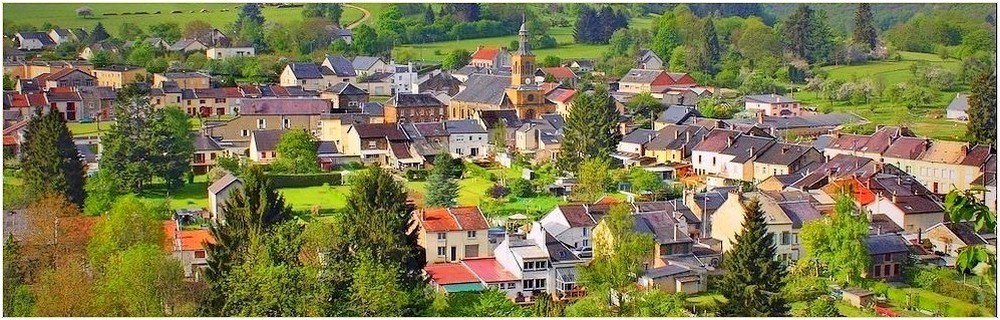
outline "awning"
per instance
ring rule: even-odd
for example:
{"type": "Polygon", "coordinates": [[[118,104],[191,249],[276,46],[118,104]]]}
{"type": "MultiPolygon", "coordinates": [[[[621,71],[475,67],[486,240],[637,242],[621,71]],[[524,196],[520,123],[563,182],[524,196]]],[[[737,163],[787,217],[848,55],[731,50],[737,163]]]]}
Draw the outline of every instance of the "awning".
{"type": "Polygon", "coordinates": [[[482,291],[486,288],[480,283],[464,283],[460,284],[451,284],[442,286],[447,293],[466,292],[482,291]]]}

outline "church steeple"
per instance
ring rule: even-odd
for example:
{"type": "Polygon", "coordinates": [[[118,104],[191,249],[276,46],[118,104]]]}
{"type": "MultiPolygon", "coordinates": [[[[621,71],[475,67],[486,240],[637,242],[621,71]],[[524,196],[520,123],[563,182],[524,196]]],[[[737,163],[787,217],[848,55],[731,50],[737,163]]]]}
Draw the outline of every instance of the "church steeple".
{"type": "Polygon", "coordinates": [[[530,51],[529,44],[530,43],[528,30],[527,30],[525,17],[522,13],[522,23],[520,27],[519,34],[519,45],[518,54],[525,55],[531,55],[530,51]]]}
{"type": "Polygon", "coordinates": [[[515,88],[521,87],[521,85],[530,83],[534,76],[534,56],[530,51],[529,43],[530,39],[526,24],[525,16],[522,13],[522,24],[519,31],[519,41],[518,50],[512,55],[511,64],[511,86],[515,88]]]}

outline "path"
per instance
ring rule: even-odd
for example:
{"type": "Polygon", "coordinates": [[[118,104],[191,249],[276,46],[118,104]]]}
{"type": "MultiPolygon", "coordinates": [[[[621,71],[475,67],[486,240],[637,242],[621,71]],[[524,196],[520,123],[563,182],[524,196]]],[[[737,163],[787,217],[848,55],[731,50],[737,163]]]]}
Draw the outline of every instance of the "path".
{"type": "Polygon", "coordinates": [[[346,29],[352,29],[356,27],[370,18],[371,14],[370,11],[364,8],[355,5],[349,4],[343,4],[343,6],[353,8],[359,10],[364,14],[361,18],[347,26],[346,29]]]}

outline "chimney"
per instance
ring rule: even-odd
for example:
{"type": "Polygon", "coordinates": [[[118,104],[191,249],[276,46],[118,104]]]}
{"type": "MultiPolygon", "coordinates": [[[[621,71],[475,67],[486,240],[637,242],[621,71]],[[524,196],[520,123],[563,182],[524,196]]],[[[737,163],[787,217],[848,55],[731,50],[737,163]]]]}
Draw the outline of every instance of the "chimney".
{"type": "Polygon", "coordinates": [[[753,156],[755,154],[754,152],[754,148],[755,147],[751,146],[748,151],[749,151],[749,156],[753,156]]]}
{"type": "Polygon", "coordinates": [[[897,203],[897,197],[896,192],[893,191],[892,194],[892,201],[893,203],[897,203]]]}
{"type": "Polygon", "coordinates": [[[691,132],[686,130],[685,133],[685,142],[689,142],[690,141],[691,133],[691,132]]]}
{"type": "Polygon", "coordinates": [[[679,129],[674,131],[674,139],[678,139],[679,137],[680,131],[679,129]]]}
{"type": "Polygon", "coordinates": [[[879,225],[876,230],[876,235],[881,235],[882,233],[882,227],[883,226],[879,225]]]}
{"type": "Polygon", "coordinates": [[[968,153],[969,149],[967,144],[961,147],[961,152],[962,156],[966,156],[968,153]]]}
{"type": "Polygon", "coordinates": [[[762,124],[764,120],[764,113],[763,111],[759,111],[758,113],[757,111],[757,122],[758,124],[762,124]]]}
{"type": "Polygon", "coordinates": [[[730,135],[727,139],[727,147],[728,147],[732,146],[734,138],[731,136],[730,135]]]}

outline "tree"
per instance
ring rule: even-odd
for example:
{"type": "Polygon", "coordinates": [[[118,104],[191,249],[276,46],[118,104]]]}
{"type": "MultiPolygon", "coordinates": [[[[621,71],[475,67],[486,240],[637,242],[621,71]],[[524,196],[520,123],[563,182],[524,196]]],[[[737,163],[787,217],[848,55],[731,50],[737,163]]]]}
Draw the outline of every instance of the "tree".
{"type": "Polygon", "coordinates": [[[716,70],[716,65],[720,64],[722,50],[712,17],[709,17],[704,20],[702,31],[704,40],[699,51],[701,52],[700,63],[700,70],[709,74],[715,74],[716,70]]]}
{"type": "Polygon", "coordinates": [[[662,102],[654,97],[648,92],[642,92],[632,98],[626,105],[630,113],[636,116],[644,117],[649,123],[645,128],[652,128],[651,124],[665,108],[662,102]]]}
{"type": "Polygon", "coordinates": [[[84,213],[89,216],[97,216],[102,214],[109,210],[114,203],[116,198],[120,195],[118,187],[115,183],[114,177],[109,174],[108,171],[100,170],[97,173],[86,179],[85,190],[87,196],[84,203],[84,213]]]}
{"type": "MultiPolygon", "coordinates": [[[[492,289],[479,294],[479,297],[472,306],[470,311],[471,315],[478,317],[519,317],[528,316],[527,310],[515,304],[507,297],[505,293],[495,289],[492,289]]],[[[541,300],[549,300],[547,296],[541,300]]]]}
{"type": "Polygon", "coordinates": [[[507,142],[507,128],[506,124],[504,120],[498,120],[498,123],[494,124],[495,127],[491,133],[490,142],[493,147],[493,153],[502,153],[507,152],[508,147],[507,142]]]}
{"type": "Polygon", "coordinates": [[[785,48],[797,57],[805,59],[811,63],[822,61],[828,58],[832,48],[832,35],[825,21],[825,14],[817,13],[806,4],[802,4],[797,7],[795,12],[788,16],[782,25],[783,31],[783,44],[785,48]]]}
{"type": "Polygon", "coordinates": [[[135,246],[144,245],[162,246],[165,237],[161,221],[159,219],[163,212],[148,203],[133,195],[126,195],[118,199],[107,213],[93,226],[93,235],[87,246],[87,251],[91,267],[99,271],[105,271],[105,264],[111,262],[117,254],[135,246]]]}
{"type": "Polygon", "coordinates": [[[102,41],[106,39],[110,38],[110,36],[105,29],[101,22],[99,22],[95,25],[94,29],[90,32],[88,41],[91,43],[102,41]]]}
{"type": "Polygon", "coordinates": [[[171,312],[183,295],[184,273],[178,260],[171,257],[161,249],[162,243],[149,243],[133,246],[119,253],[108,261],[101,261],[107,263],[107,270],[97,284],[95,302],[104,310],[101,315],[123,317],[147,317],[176,315],[171,312]]]}
{"type": "Polygon", "coordinates": [[[586,160],[580,164],[577,174],[578,181],[573,190],[576,197],[586,202],[592,202],[596,200],[608,190],[611,185],[612,181],[610,173],[610,165],[607,159],[594,158],[586,160]]]}
{"type": "Polygon", "coordinates": [[[450,14],[454,15],[457,20],[467,22],[472,22],[480,20],[480,4],[476,3],[453,3],[444,5],[442,9],[447,10],[450,14]]]}
{"type": "Polygon", "coordinates": [[[3,247],[3,316],[9,317],[13,316],[20,317],[30,316],[33,300],[31,293],[26,284],[25,271],[22,267],[21,247],[11,234],[4,242],[3,247]]]}
{"type": "Polygon", "coordinates": [[[389,317],[395,317],[402,316],[407,303],[405,289],[400,286],[396,279],[399,269],[398,265],[367,259],[359,259],[359,265],[354,269],[353,282],[350,287],[351,293],[352,308],[357,315],[368,317],[376,316],[389,317]]]}
{"type": "Polygon", "coordinates": [[[869,50],[875,50],[877,43],[877,32],[873,23],[873,15],[871,5],[867,3],[860,3],[855,14],[854,23],[854,28],[852,36],[852,41],[855,43],[863,44],[867,46],[869,50]]]}
{"type": "Polygon", "coordinates": [[[772,28],[764,24],[759,18],[751,17],[746,20],[742,28],[738,33],[738,37],[735,42],[736,51],[743,57],[749,61],[751,67],[755,67],[763,60],[780,55],[780,40],[772,28]]]}
{"type": "Polygon", "coordinates": [[[442,67],[446,70],[456,70],[469,64],[471,60],[471,53],[466,50],[462,49],[457,49],[447,54],[442,63],[442,67]]]}
{"type": "Polygon", "coordinates": [[[453,176],[448,169],[452,162],[452,158],[450,154],[445,148],[435,156],[434,165],[428,177],[427,192],[425,200],[427,206],[432,207],[455,207],[458,190],[458,185],[453,176]]]}
{"type": "Polygon", "coordinates": [[[559,57],[553,56],[545,56],[542,60],[541,66],[544,67],[559,67],[561,63],[561,59],[559,57]]]}
{"type": "Polygon", "coordinates": [[[34,288],[35,304],[31,315],[43,317],[74,317],[97,316],[92,301],[94,293],[94,281],[82,263],[66,263],[58,268],[45,270],[40,276],[38,282],[34,288]]]}
{"type": "Polygon", "coordinates": [[[971,86],[971,91],[968,99],[969,107],[967,111],[969,120],[967,124],[967,138],[971,143],[992,146],[996,146],[997,110],[997,80],[995,69],[989,68],[982,71],[975,79],[971,86]]]}
{"type": "Polygon", "coordinates": [[[256,3],[248,3],[240,6],[240,10],[237,15],[237,19],[233,25],[233,33],[241,40],[252,45],[258,51],[266,51],[266,45],[263,34],[264,28],[264,17],[260,10],[260,4],[256,3]]]}
{"type": "Polygon", "coordinates": [[[75,10],[76,15],[80,17],[88,18],[93,16],[93,9],[87,6],[82,6],[84,7],[80,7],[75,10]]]}
{"type": "Polygon", "coordinates": [[[97,50],[93,54],[89,60],[95,68],[102,68],[108,65],[111,61],[111,56],[109,52],[104,50],[97,50]]]}
{"type": "Polygon", "coordinates": [[[306,3],[303,8],[302,12],[303,18],[318,17],[326,18],[335,25],[339,26],[343,10],[341,4],[337,3],[306,3]]]}
{"type": "Polygon", "coordinates": [[[629,171],[629,180],[631,184],[632,191],[637,193],[646,192],[655,194],[664,187],[663,180],[654,172],[638,167],[632,167],[629,171]]]}
{"type": "Polygon", "coordinates": [[[211,35],[214,29],[211,24],[201,20],[193,20],[186,23],[183,30],[182,35],[184,38],[191,39],[208,39],[211,35]]]}
{"type": "Polygon", "coordinates": [[[272,167],[275,171],[289,173],[311,173],[320,171],[318,156],[317,151],[318,146],[313,136],[304,130],[290,130],[282,133],[276,148],[278,156],[272,167]]]}
{"type": "Polygon", "coordinates": [[[221,288],[226,296],[224,306],[214,311],[221,315],[246,317],[255,316],[318,316],[326,301],[322,289],[318,284],[319,279],[315,268],[303,266],[296,256],[302,248],[303,242],[301,226],[294,222],[287,221],[273,226],[272,230],[265,232],[251,231],[247,243],[243,244],[247,250],[242,254],[244,260],[233,267],[221,284],[221,288]]]}
{"type": "Polygon", "coordinates": [[[415,253],[419,250],[414,239],[408,236],[406,232],[412,209],[407,203],[407,194],[401,183],[395,180],[389,172],[379,168],[369,168],[361,172],[357,172],[344,210],[343,225],[347,227],[342,237],[350,241],[346,249],[359,250],[363,249],[371,250],[372,256],[399,265],[404,279],[420,272],[422,265],[415,253]]]}
{"type": "Polygon", "coordinates": [[[40,107],[26,127],[25,141],[22,147],[23,158],[21,162],[23,173],[26,194],[34,200],[47,194],[57,194],[62,195],[78,206],[83,205],[84,197],[85,169],[62,114],[53,108],[43,115],[40,107]]]}
{"type": "Polygon", "coordinates": [[[654,19],[654,24],[656,28],[653,33],[653,39],[649,48],[661,58],[669,58],[673,52],[675,48],[681,45],[681,38],[672,12],[668,12],[654,19]]]}
{"type": "Polygon", "coordinates": [[[202,69],[208,60],[206,55],[200,54],[191,54],[185,58],[184,65],[186,69],[198,70],[202,69]]]}
{"type": "Polygon", "coordinates": [[[763,212],[757,199],[752,199],[744,205],[746,213],[744,218],[742,231],[735,236],[732,247],[724,254],[723,269],[727,271],[720,282],[719,290],[728,300],[721,310],[723,316],[782,316],[788,311],[788,307],[780,294],[786,274],[784,266],[775,259],[775,246],[772,236],[768,233],[763,212]]]}
{"type": "Polygon", "coordinates": [[[804,316],[807,317],[841,317],[841,315],[834,300],[830,297],[826,296],[822,296],[809,303],[804,316]]]}
{"type": "Polygon", "coordinates": [[[424,23],[430,25],[428,24],[433,24],[435,20],[435,14],[433,9],[431,5],[429,4],[424,8],[426,8],[424,12],[424,23]]]}
{"type": "Polygon", "coordinates": [[[814,268],[824,270],[823,275],[829,275],[850,283],[859,280],[862,274],[866,272],[870,264],[867,247],[865,240],[868,235],[868,224],[866,216],[855,205],[849,190],[841,190],[841,194],[837,195],[835,211],[827,217],[807,223],[802,229],[801,236],[804,255],[798,263],[805,268],[814,268]]]}
{"type": "Polygon", "coordinates": [[[575,95],[564,129],[564,138],[562,151],[559,155],[559,167],[564,170],[574,171],[579,163],[584,159],[590,159],[594,158],[607,159],[621,139],[621,135],[617,128],[619,115],[615,107],[614,102],[605,88],[599,86],[592,95],[588,93],[575,95]]]}
{"type": "Polygon", "coordinates": [[[162,23],[154,24],[149,26],[149,37],[160,37],[165,41],[171,43],[178,40],[182,35],[182,31],[179,25],[175,22],[166,22],[162,23]]]}
{"type": "Polygon", "coordinates": [[[589,5],[581,5],[577,13],[577,19],[574,25],[574,39],[576,43],[597,43],[596,38],[600,36],[597,33],[597,27],[599,23],[597,12],[589,5]]]}
{"type": "MultiPolygon", "coordinates": [[[[955,189],[949,192],[945,197],[944,206],[949,220],[956,223],[963,221],[973,222],[975,231],[979,232],[996,229],[996,212],[990,210],[984,201],[979,199],[981,190],[967,190],[963,191],[955,189]]],[[[970,273],[974,272],[985,278],[985,282],[989,285],[995,296],[996,290],[996,252],[983,245],[972,245],[960,250],[956,263],[957,270],[964,273],[970,273]]]]}
{"type": "Polygon", "coordinates": [[[291,219],[291,207],[286,205],[284,197],[276,191],[271,182],[264,174],[262,168],[256,164],[242,170],[240,177],[243,187],[232,193],[222,206],[221,222],[214,222],[209,229],[215,242],[206,245],[207,261],[208,267],[205,272],[205,278],[211,290],[205,305],[208,309],[219,311],[227,301],[228,293],[224,289],[230,272],[234,266],[242,264],[246,258],[252,234],[266,234],[272,231],[276,225],[291,219]]]}
{"type": "Polygon", "coordinates": [[[41,269],[54,267],[58,264],[68,261],[81,261],[86,251],[86,237],[81,237],[78,223],[81,220],[76,220],[80,215],[79,208],[63,196],[56,194],[48,194],[31,203],[26,210],[28,233],[24,236],[23,249],[23,256],[29,269],[24,270],[31,274],[41,269]]]}
{"type": "Polygon", "coordinates": [[[355,48],[357,53],[367,55],[376,55],[381,49],[379,46],[378,34],[374,28],[363,24],[353,29],[353,40],[351,45],[355,48]]]}
{"type": "MultiPolygon", "coordinates": [[[[652,235],[639,233],[633,230],[634,223],[631,206],[624,204],[619,204],[612,207],[602,223],[607,228],[594,232],[600,232],[601,236],[594,236],[594,257],[590,264],[578,267],[579,273],[579,283],[587,289],[588,298],[599,297],[605,300],[596,307],[600,310],[597,314],[611,314],[623,316],[633,315],[630,310],[635,310],[628,300],[619,300],[620,304],[617,310],[612,309],[606,300],[613,290],[618,293],[630,295],[638,291],[635,286],[635,282],[644,271],[643,263],[648,260],[655,245],[652,235]]],[[[569,307],[566,315],[571,315],[569,307]]]]}

